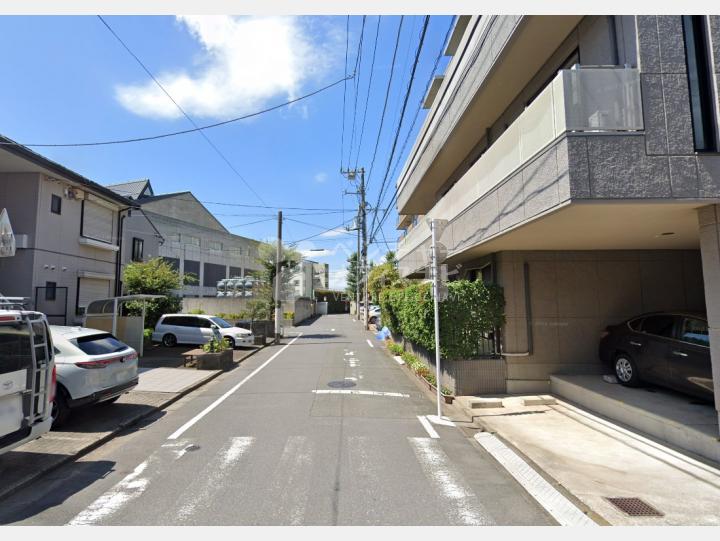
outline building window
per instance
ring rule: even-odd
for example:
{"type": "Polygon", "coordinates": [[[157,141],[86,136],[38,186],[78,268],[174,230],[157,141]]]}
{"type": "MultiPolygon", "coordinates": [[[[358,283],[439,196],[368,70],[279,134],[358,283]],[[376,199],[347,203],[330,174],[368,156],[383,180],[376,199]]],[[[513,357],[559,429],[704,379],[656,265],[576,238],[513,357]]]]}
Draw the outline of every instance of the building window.
{"type": "Polygon", "coordinates": [[[45,285],[45,301],[56,301],[56,282],[51,282],[47,281],[45,285]]]}
{"type": "Polygon", "coordinates": [[[194,236],[188,235],[183,235],[183,239],[185,244],[187,244],[196,246],[200,246],[200,238],[194,236]]]}
{"type": "Polygon", "coordinates": [[[705,16],[682,16],[689,85],[691,112],[695,150],[699,152],[718,152],[717,131],[711,68],[705,16]]]}
{"type": "Polygon", "coordinates": [[[132,261],[139,262],[143,261],[143,254],[144,240],[139,238],[132,238],[132,261]]]}
{"type": "Polygon", "coordinates": [[[227,277],[226,271],[226,267],[223,265],[208,263],[204,263],[203,286],[208,287],[215,287],[217,284],[217,282],[227,277]]]}
{"type": "Polygon", "coordinates": [[[60,196],[53,194],[51,196],[51,211],[52,213],[60,215],[61,214],[62,200],[60,196]]]}
{"type": "Polygon", "coordinates": [[[210,250],[221,251],[222,249],[222,243],[218,241],[208,241],[208,247],[210,250]]]}

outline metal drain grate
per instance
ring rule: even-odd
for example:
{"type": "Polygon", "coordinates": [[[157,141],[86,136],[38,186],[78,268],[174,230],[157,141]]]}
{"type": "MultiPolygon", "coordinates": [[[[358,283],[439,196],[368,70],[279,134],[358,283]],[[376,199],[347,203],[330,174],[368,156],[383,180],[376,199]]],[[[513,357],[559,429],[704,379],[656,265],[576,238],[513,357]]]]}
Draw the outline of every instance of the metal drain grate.
{"type": "Polygon", "coordinates": [[[341,380],[337,381],[332,381],[327,384],[328,387],[335,388],[348,388],[356,386],[356,383],[352,381],[348,380],[341,380]]]}
{"type": "Polygon", "coordinates": [[[615,497],[613,498],[604,498],[609,502],[627,515],[632,516],[662,517],[664,514],[639,498],[635,497],[615,497]]]}

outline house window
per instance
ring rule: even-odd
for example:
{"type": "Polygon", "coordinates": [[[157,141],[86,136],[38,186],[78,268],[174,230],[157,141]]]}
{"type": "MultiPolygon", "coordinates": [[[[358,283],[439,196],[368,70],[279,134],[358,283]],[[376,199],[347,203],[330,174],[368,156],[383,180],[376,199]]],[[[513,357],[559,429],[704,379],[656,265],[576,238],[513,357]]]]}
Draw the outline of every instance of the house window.
{"type": "Polygon", "coordinates": [[[45,301],[56,301],[56,282],[51,282],[47,281],[45,285],[45,301]]]}
{"type": "Polygon", "coordinates": [[[691,112],[695,150],[699,152],[718,152],[718,142],[710,60],[705,16],[682,16],[689,85],[691,112]]]}
{"type": "Polygon", "coordinates": [[[222,243],[218,241],[208,241],[208,247],[210,250],[221,251],[222,249],[222,243]]]}
{"type": "Polygon", "coordinates": [[[108,243],[113,242],[113,226],[116,220],[116,213],[112,208],[87,200],[83,200],[82,214],[81,235],[88,238],[108,243]]]}
{"type": "Polygon", "coordinates": [[[132,238],[132,261],[139,262],[143,261],[143,254],[144,240],[139,238],[132,238]]]}
{"type": "Polygon", "coordinates": [[[194,236],[188,235],[183,235],[183,239],[185,244],[187,244],[196,246],[200,246],[200,238],[194,236]]]}
{"type": "Polygon", "coordinates": [[[60,215],[61,213],[62,204],[62,200],[60,196],[53,194],[51,196],[51,211],[52,213],[60,215]]]}

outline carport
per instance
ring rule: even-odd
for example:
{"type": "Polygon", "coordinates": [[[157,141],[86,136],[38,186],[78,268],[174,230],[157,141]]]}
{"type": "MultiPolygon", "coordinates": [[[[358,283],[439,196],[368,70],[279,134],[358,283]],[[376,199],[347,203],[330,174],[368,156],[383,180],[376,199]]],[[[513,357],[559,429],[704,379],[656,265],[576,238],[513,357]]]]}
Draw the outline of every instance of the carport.
{"type": "Polygon", "coordinates": [[[144,334],[144,327],[147,301],[166,297],[164,295],[142,294],[129,295],[114,297],[93,301],[87,306],[85,317],[84,326],[107,331],[135,349],[139,356],[143,356],[144,334]],[[142,312],[140,316],[125,316],[121,315],[122,304],[134,301],[142,301],[142,312]]]}

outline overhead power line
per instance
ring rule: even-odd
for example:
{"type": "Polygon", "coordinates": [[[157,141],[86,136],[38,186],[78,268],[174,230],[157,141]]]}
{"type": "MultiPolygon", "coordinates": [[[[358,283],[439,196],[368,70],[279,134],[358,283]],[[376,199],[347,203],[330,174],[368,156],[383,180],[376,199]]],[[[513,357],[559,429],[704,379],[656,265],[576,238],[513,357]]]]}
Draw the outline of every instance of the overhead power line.
{"type": "Polygon", "coordinates": [[[365,30],[366,16],[363,15],[361,31],[356,58],[355,68],[353,74],[357,76],[353,79],[354,95],[353,118],[352,129],[348,155],[347,169],[350,169],[350,163],[352,159],[353,149],[356,131],[357,103],[360,85],[360,80],[362,64],[362,50],[365,30]]]}
{"type": "Polygon", "coordinates": [[[347,79],[348,63],[349,35],[349,22],[350,16],[347,14],[346,21],[346,36],[345,59],[345,63],[344,74],[346,78],[343,85],[343,96],[342,119],[341,145],[340,154],[340,169],[342,172],[344,153],[344,138],[345,132],[346,110],[347,79]]]}
{"type": "Polygon", "coordinates": [[[372,82],[374,73],[374,69],[379,33],[380,27],[381,15],[378,15],[378,18],[371,62],[368,86],[365,103],[362,122],[354,168],[357,169],[357,167],[362,146],[362,142],[364,134],[367,112],[372,86],[372,82]]]}
{"type": "Polygon", "coordinates": [[[196,123],[172,96],[134,52],[128,46],[105,20],[101,15],[96,15],[99,19],[108,30],[143,69],[147,74],[192,125],[200,131],[197,131],[216,153],[255,196],[261,203],[266,204],[262,198],[239,172],[223,153],[219,149],[202,130],[201,131],[196,123]]]}
{"type": "MultiPolygon", "coordinates": [[[[385,173],[380,189],[375,207],[378,208],[382,200],[388,181],[391,167],[405,115],[406,108],[409,100],[420,56],[423,46],[429,22],[430,16],[425,16],[424,22],[413,64],[399,119],[385,173]]],[[[374,227],[377,217],[377,210],[373,215],[373,223],[371,227],[371,232],[374,227]]]]}
{"type": "Polygon", "coordinates": [[[369,172],[367,186],[370,183],[375,161],[384,123],[388,100],[390,92],[394,71],[396,58],[399,45],[404,16],[401,16],[398,28],[391,66],[390,68],[390,72],[383,109],[381,115],[381,119],[372,160],[369,172]]]}
{"type": "Polygon", "coordinates": [[[171,132],[150,136],[123,139],[89,142],[61,143],[20,143],[12,141],[0,141],[0,145],[5,146],[50,147],[88,147],[130,143],[147,141],[161,139],[211,129],[261,115],[290,105],[316,95],[336,86],[345,81],[352,79],[355,76],[351,75],[342,78],[334,82],[294,99],[248,114],[215,123],[200,126],[196,128],[171,132]]]}

